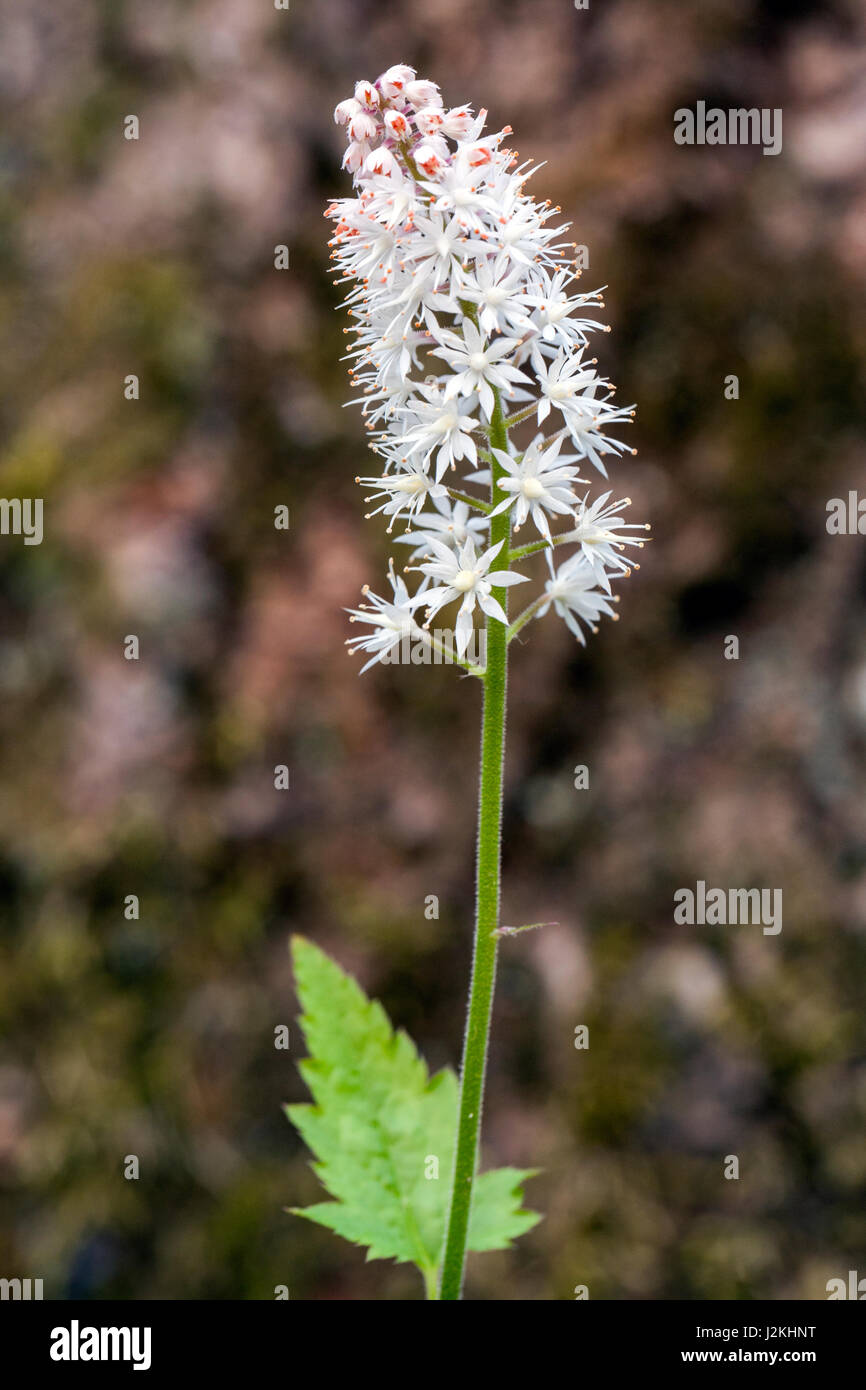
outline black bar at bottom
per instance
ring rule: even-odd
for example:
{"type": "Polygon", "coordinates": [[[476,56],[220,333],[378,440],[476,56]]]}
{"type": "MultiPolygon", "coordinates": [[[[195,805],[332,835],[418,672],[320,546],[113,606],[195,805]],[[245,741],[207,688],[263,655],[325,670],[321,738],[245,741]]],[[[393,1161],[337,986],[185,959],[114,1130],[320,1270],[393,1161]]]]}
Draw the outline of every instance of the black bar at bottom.
{"type": "Polygon", "coordinates": [[[56,1381],[99,1378],[100,1374],[160,1377],[167,1372],[256,1376],[276,1371],[292,1378],[305,1363],[307,1380],[317,1362],[330,1380],[340,1364],[355,1375],[366,1370],[380,1377],[390,1362],[398,1379],[415,1379],[419,1368],[428,1376],[439,1367],[446,1373],[481,1365],[516,1377],[515,1355],[550,1364],[550,1356],[565,1357],[576,1378],[582,1370],[665,1374],[675,1367],[690,1373],[712,1368],[777,1370],[795,1367],[819,1373],[822,1378],[860,1363],[865,1311],[836,1302],[682,1302],[464,1303],[448,1308],[426,1304],[375,1307],[370,1303],[304,1302],[0,1302],[0,1337],[5,1367],[15,1366],[19,1378],[34,1370],[56,1381]]]}

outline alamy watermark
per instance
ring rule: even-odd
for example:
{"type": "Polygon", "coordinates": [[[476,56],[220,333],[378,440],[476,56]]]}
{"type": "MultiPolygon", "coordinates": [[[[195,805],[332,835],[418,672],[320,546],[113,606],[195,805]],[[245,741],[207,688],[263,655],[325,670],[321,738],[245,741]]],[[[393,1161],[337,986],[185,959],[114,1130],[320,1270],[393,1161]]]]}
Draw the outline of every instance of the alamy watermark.
{"type": "Polygon", "coordinates": [[[705,881],[699,880],[695,889],[681,888],[674,892],[674,922],[681,925],[762,925],[764,935],[775,935],[782,931],[782,889],[707,888],[705,881]]]}
{"type": "Polygon", "coordinates": [[[866,497],[862,498],[856,490],[849,490],[846,498],[830,498],[826,504],[826,530],[829,535],[866,535],[866,497]]]}
{"type": "Polygon", "coordinates": [[[19,1278],[0,1278],[0,1300],[25,1301],[41,1301],[43,1297],[43,1278],[32,1279],[28,1277],[23,1279],[19,1278]]]}
{"type": "Polygon", "coordinates": [[[59,1325],[52,1329],[49,1356],[54,1361],[120,1361],[131,1362],[134,1371],[149,1370],[151,1362],[152,1329],[148,1327],[131,1327],[81,1326],[76,1318],[67,1326],[59,1325]]]}
{"type": "Polygon", "coordinates": [[[694,108],[678,108],[674,114],[674,141],[680,145],[763,145],[763,155],[778,155],[782,148],[782,108],[733,108],[726,110],[714,107],[707,109],[706,102],[699,100],[694,108]]]}
{"type": "Polygon", "coordinates": [[[848,1300],[861,1301],[866,1300],[866,1278],[861,1278],[856,1270],[848,1270],[847,1281],[842,1277],[831,1278],[825,1285],[828,1301],[848,1300]]]}
{"type": "Polygon", "coordinates": [[[381,657],[381,664],[410,665],[432,664],[437,665],[468,662],[480,667],[486,666],[487,636],[485,628],[475,627],[462,659],[458,653],[456,635],[452,629],[437,629],[420,635],[416,632],[406,632],[401,639],[390,647],[381,657]]]}
{"type": "Polygon", "coordinates": [[[40,545],[43,538],[43,499],[0,498],[0,535],[10,535],[23,536],[25,545],[40,545]]]}

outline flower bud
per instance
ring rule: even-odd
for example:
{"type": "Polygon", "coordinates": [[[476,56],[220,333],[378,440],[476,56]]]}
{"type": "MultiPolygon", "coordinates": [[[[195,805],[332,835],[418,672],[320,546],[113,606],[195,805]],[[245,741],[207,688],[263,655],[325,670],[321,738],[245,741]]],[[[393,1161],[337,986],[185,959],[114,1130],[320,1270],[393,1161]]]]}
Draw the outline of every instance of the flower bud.
{"type": "Polygon", "coordinates": [[[407,83],[402,94],[417,109],[443,106],[442,98],[437,84],[431,81],[421,79],[407,83]]]}
{"type": "Polygon", "coordinates": [[[384,146],[380,146],[369,153],[365,158],[363,167],[368,172],[388,177],[400,177],[400,167],[392,152],[384,146]]]}
{"type": "Polygon", "coordinates": [[[391,67],[379,77],[377,84],[382,95],[388,98],[402,95],[407,84],[413,81],[415,77],[415,70],[407,65],[398,65],[391,67]]]}
{"type": "Polygon", "coordinates": [[[377,121],[371,114],[362,111],[352,116],[348,128],[350,139],[357,142],[371,140],[376,136],[378,129],[377,121]]]}
{"type": "Polygon", "coordinates": [[[370,151],[370,146],[366,143],[353,142],[348,145],[342,161],[342,167],[354,173],[358,171],[362,166],[366,157],[370,151]]]}
{"type": "Polygon", "coordinates": [[[443,123],[443,114],[442,109],[426,107],[417,112],[414,119],[417,128],[422,135],[427,137],[439,134],[443,123]]]}
{"type": "Polygon", "coordinates": [[[334,111],[334,122],[341,125],[347,124],[352,117],[360,112],[361,107],[358,101],[352,98],[343,101],[338,104],[334,111]]]}
{"type": "Polygon", "coordinates": [[[354,97],[356,101],[361,106],[368,109],[378,109],[380,102],[380,96],[378,91],[372,83],[364,81],[360,81],[355,85],[354,97]]]}
{"type": "Polygon", "coordinates": [[[473,120],[471,109],[467,104],[447,111],[444,116],[441,130],[442,134],[455,138],[462,138],[468,133],[472,126],[473,120]]]}
{"type": "Polygon", "coordinates": [[[389,110],[384,113],[385,124],[390,135],[399,140],[405,140],[410,134],[410,127],[408,117],[399,111],[389,110]]]}
{"type": "Polygon", "coordinates": [[[442,168],[445,162],[440,152],[430,142],[426,142],[416,148],[413,155],[416,165],[430,178],[434,178],[442,168]]]}
{"type": "Polygon", "coordinates": [[[488,145],[479,144],[468,149],[467,154],[468,162],[471,167],[476,168],[489,163],[491,159],[491,151],[488,145]]]}

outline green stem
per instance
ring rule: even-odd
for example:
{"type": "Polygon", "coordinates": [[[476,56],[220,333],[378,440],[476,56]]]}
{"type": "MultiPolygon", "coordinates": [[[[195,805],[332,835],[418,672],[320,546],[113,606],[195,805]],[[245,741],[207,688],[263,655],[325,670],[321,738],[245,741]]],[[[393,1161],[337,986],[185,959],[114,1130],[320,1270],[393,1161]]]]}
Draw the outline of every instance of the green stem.
{"type": "Polygon", "coordinates": [[[480,679],[484,679],[484,668],[460,657],[452,650],[446,647],[436,638],[424,628],[416,625],[413,629],[413,634],[418,635],[430,648],[443,656],[448,663],[453,662],[461,666],[471,675],[480,679]]]}
{"type": "Polygon", "coordinates": [[[475,509],[484,513],[489,513],[492,509],[492,504],[453,488],[447,486],[446,490],[449,496],[455,500],[463,502],[475,509]]]}
{"type": "Polygon", "coordinates": [[[510,416],[505,421],[505,427],[506,431],[535,415],[537,410],[537,406],[535,403],[510,416]]]}
{"type": "MultiPolygon", "coordinates": [[[[512,561],[519,561],[533,554],[545,549],[549,549],[551,543],[545,540],[535,542],[531,542],[514,549],[511,553],[511,557],[512,561]]],[[[560,543],[566,538],[554,537],[552,543],[554,546],[560,543]]]]}
{"type": "Polygon", "coordinates": [[[528,543],[511,550],[510,557],[512,562],[521,560],[534,553],[566,543],[574,543],[580,538],[576,528],[553,537],[551,542],[544,540],[528,543]]]}
{"type": "Polygon", "coordinates": [[[510,644],[513,639],[534,616],[539,609],[549,598],[544,591],[540,596],[528,605],[508,627],[506,637],[506,644],[510,644]]]}
{"type": "MultiPolygon", "coordinates": [[[[487,661],[484,682],[476,878],[476,915],[474,952],[461,1077],[457,1137],[452,1192],[440,1288],[441,1300],[457,1300],[461,1297],[472,1192],[478,1161],[478,1149],[489,1034],[493,1000],[498,939],[490,934],[498,926],[500,890],[500,856],[507,678],[507,641],[505,624],[487,617],[487,661]]],[[[507,512],[491,518],[491,544],[503,543],[494,563],[497,570],[509,567],[510,517],[507,512]]],[[[491,439],[496,448],[508,449],[500,399],[498,391],[491,426],[491,439]]],[[[492,466],[491,497],[496,498],[496,484],[504,471],[496,461],[492,466]]],[[[507,589],[493,589],[493,593],[507,613],[507,589]]]]}
{"type": "MultiPolygon", "coordinates": [[[[424,176],[418,167],[410,151],[408,141],[404,140],[398,143],[398,148],[412,177],[417,184],[421,185],[424,179],[424,176]]],[[[431,200],[431,194],[422,192],[419,187],[419,195],[422,201],[429,203],[431,200]]]]}

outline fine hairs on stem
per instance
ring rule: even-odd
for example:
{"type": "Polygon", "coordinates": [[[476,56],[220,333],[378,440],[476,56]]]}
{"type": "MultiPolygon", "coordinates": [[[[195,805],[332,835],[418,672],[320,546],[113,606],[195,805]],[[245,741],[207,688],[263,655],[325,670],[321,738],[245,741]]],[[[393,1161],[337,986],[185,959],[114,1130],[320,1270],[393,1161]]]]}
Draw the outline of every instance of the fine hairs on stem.
{"type": "MultiPolygon", "coordinates": [[[[429,1298],[460,1299],[467,1249],[501,1248],[526,1213],[501,1213],[501,1237],[484,1240],[473,1228],[473,1211],[490,1196],[497,1174],[478,1174],[484,1084],[499,939],[524,929],[500,926],[501,835],[509,644],[536,620],[554,611],[582,645],[603,616],[617,617],[613,584],[637,568],[630,554],[645,543],[648,526],[623,519],[630,499],[612,500],[610,490],[592,499],[582,470],[607,478],[606,464],[628,450],[611,430],[632,420],[634,410],[614,404],[614,389],[586,353],[591,334],[607,329],[594,315],[603,306],[600,291],[578,292],[579,269],[558,210],[525,191],[533,169],[507,146],[510,127],[485,135],[486,111],[445,107],[438,86],[400,63],[372,82],[360,81],[334,114],[348,135],[344,166],[354,177],[354,194],[336,199],[326,211],[334,224],[332,256],[352,322],[348,369],[381,472],[360,478],[371,517],[381,517],[396,545],[408,547],[401,572],[389,561],[387,597],[366,590],[349,617],[362,630],[346,644],[367,657],[362,669],[393,660],[407,641],[429,642],[429,625],[443,610],[452,616],[454,662],[482,685],[482,708],[475,927],[468,1015],[456,1108],[442,1121],[453,1162],[448,1201],[428,1218],[429,1236],[413,1215],[406,1237],[358,1234],[363,1222],[334,1214],[335,1202],[306,1213],[381,1252],[418,1262],[429,1298]],[[537,593],[509,617],[510,589],[532,582],[534,569],[537,593]],[[481,622],[485,629],[483,665],[466,657],[481,622]],[[548,574],[538,588],[536,555],[543,550],[548,574]]],[[[401,1187],[401,1212],[413,1205],[401,1187]]]]}

